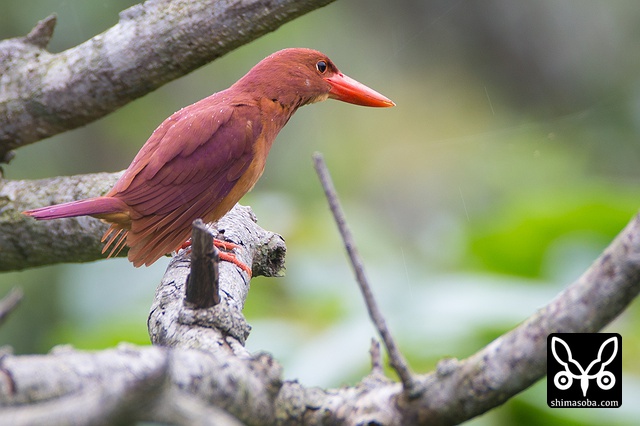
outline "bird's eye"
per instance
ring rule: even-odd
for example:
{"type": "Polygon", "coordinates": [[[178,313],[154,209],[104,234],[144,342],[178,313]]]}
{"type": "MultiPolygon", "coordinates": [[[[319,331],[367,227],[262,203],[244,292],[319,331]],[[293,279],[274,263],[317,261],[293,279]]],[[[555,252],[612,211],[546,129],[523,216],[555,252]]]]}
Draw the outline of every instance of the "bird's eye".
{"type": "Polygon", "coordinates": [[[325,61],[321,60],[316,63],[316,67],[318,71],[322,74],[324,74],[327,69],[327,64],[325,61]]]}

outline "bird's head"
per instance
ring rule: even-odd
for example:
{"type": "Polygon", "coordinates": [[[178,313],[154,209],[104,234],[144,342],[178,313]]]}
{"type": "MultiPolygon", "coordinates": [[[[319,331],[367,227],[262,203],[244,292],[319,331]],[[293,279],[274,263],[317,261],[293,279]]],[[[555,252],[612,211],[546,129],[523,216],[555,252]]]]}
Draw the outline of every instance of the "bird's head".
{"type": "Polygon", "coordinates": [[[271,98],[283,104],[296,107],[311,103],[322,101],[330,98],[353,104],[374,107],[388,107],[395,106],[394,102],[377,92],[340,72],[331,60],[324,54],[316,50],[301,48],[289,48],[277,52],[264,59],[250,70],[238,83],[251,88],[257,95],[271,98]]]}

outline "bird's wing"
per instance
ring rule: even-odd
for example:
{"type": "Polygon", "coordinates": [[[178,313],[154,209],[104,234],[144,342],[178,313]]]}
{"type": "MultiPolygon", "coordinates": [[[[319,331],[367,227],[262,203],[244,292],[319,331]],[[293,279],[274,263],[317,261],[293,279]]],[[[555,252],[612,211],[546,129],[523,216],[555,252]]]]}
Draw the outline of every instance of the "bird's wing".
{"type": "MultiPolygon", "coordinates": [[[[171,209],[189,194],[181,195],[185,189],[197,187],[201,181],[211,183],[228,174],[229,170],[238,170],[239,174],[251,162],[253,142],[261,132],[259,115],[257,108],[246,105],[222,105],[216,108],[206,104],[201,106],[199,102],[176,112],[159,126],[135,157],[131,164],[108,195],[117,196],[142,214],[159,213],[162,208],[171,209]],[[152,200],[159,203],[155,209],[152,200]]],[[[238,176],[230,176],[231,180],[238,176]]]]}
{"type": "Polygon", "coordinates": [[[257,107],[246,105],[224,105],[214,108],[195,104],[178,112],[166,120],[153,134],[109,194],[122,200],[131,207],[132,225],[126,244],[130,246],[129,259],[137,265],[152,263],[163,255],[174,250],[188,238],[192,221],[198,218],[218,219],[209,216],[230,192],[254,159],[254,145],[261,133],[261,121],[257,107]]]}

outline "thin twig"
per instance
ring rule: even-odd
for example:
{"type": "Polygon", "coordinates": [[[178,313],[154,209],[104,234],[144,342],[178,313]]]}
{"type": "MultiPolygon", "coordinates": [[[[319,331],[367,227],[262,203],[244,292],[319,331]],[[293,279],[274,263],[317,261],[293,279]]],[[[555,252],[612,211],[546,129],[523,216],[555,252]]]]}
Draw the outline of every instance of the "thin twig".
{"type": "Polygon", "coordinates": [[[389,330],[376,302],[365,274],[364,266],[345,218],[339,199],[323,157],[320,153],[315,153],[313,157],[315,167],[339,230],[352,265],[370,317],[380,335],[389,355],[391,365],[398,375],[406,393],[413,396],[417,390],[416,383],[405,359],[399,350],[389,330]]]}
{"type": "Polygon", "coordinates": [[[205,309],[217,305],[220,301],[218,286],[218,265],[219,261],[217,251],[213,244],[213,236],[206,228],[202,220],[198,219],[192,224],[191,255],[191,271],[187,279],[186,294],[185,301],[193,304],[196,309],[205,309]]]}
{"type": "Polygon", "coordinates": [[[10,313],[13,312],[23,298],[23,292],[20,288],[16,287],[11,290],[5,297],[0,300],[0,325],[4,322],[10,313]]]}

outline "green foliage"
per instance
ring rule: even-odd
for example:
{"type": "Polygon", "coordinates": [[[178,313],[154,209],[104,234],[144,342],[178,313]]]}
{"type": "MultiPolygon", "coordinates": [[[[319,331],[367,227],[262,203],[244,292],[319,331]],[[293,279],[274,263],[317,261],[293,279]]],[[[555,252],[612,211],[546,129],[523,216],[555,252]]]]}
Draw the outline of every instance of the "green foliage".
{"type": "Polygon", "coordinates": [[[597,246],[599,250],[604,249],[629,221],[638,207],[638,201],[633,190],[621,188],[599,187],[590,184],[583,187],[561,188],[549,188],[548,192],[533,194],[520,194],[514,197],[505,205],[498,209],[491,211],[491,216],[474,224],[469,236],[469,252],[473,259],[478,261],[480,270],[531,277],[540,277],[545,275],[545,264],[559,242],[569,239],[584,245],[589,244],[597,246]]]}

